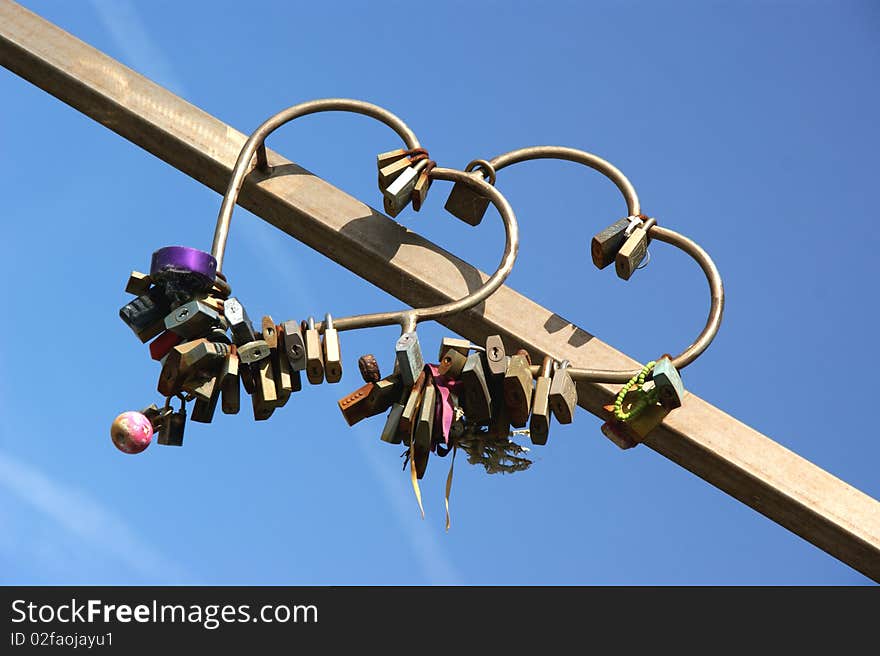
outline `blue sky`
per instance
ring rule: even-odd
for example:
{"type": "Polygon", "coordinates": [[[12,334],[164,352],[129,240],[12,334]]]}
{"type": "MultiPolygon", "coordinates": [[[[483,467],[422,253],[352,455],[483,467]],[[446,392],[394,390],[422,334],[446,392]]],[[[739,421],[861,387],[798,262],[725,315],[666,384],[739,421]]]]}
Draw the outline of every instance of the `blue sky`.
{"type": "MultiPolygon", "coordinates": [[[[421,520],[396,448],[379,442],[381,417],[347,428],[335,400],[359,385],[356,357],[374,351],[388,368],[395,335],[393,328],[342,334],[345,373],[342,384],[308,387],[268,422],[219,415],[212,426],[190,424],[184,449],[153,447],[139,457],[123,456],[111,446],[107,427],[117,412],[154,402],[157,367],[117,316],[128,271],[147,268],[154,248],[179,243],[209,249],[219,196],[3,69],[0,74],[0,188],[4,197],[0,279],[7,311],[0,332],[0,583],[263,584],[605,583],[864,584],[866,578],[646,448],[621,452],[600,434],[599,420],[580,410],[573,426],[556,427],[528,473],[491,477],[459,460],[456,465],[452,531],[443,532],[443,487],[449,462],[434,460],[422,485],[428,518],[421,520]]],[[[27,0],[26,6],[246,133],[282,107],[322,96],[362,97],[401,114],[441,165],[458,166],[521,146],[545,143],[579,147],[609,158],[633,180],[648,214],[697,240],[711,253],[724,275],[728,300],[724,325],[713,347],[683,374],[689,389],[872,496],[880,496],[876,390],[869,373],[878,356],[875,269],[880,241],[875,209],[880,11],[872,2],[612,2],[282,3],[116,1],[68,2],[27,0]]],[[[687,345],[704,319],[708,303],[699,270],[680,254],[658,244],[649,267],[627,283],[589,263],[589,238],[625,212],[614,186],[584,168],[546,161],[503,172],[498,185],[518,213],[523,245],[509,284],[642,361],[687,345]]],[[[225,269],[252,316],[270,313],[277,319],[398,309],[400,303],[240,209],[236,214],[225,269]]],[[[398,146],[392,134],[362,118],[334,115],[306,118],[271,137],[272,147],[370,204],[382,206],[375,184],[374,154],[398,146]]],[[[493,269],[503,242],[497,220],[472,229],[444,214],[445,189],[437,185],[421,214],[404,213],[399,220],[483,269],[493,269]]],[[[429,324],[419,331],[428,352],[448,332],[429,324]]]]}

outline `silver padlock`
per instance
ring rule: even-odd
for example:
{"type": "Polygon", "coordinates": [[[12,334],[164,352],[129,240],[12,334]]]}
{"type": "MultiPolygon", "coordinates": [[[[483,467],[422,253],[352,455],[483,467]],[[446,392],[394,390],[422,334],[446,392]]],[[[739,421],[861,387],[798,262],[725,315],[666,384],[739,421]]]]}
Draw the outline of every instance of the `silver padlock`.
{"type": "Polygon", "coordinates": [[[252,342],[256,340],[256,335],[251,321],[244,308],[238,300],[234,297],[230,297],[224,301],[224,315],[232,333],[234,343],[239,347],[252,342]]]}
{"type": "Polygon", "coordinates": [[[270,357],[271,351],[267,343],[261,339],[254,339],[254,340],[237,348],[239,358],[242,363],[249,364],[255,363],[261,361],[270,357]]]}
{"type": "Polygon", "coordinates": [[[332,316],[328,313],[325,317],[322,347],[322,351],[324,362],[324,368],[325,378],[328,383],[337,383],[341,380],[342,374],[341,352],[340,343],[338,332],[333,326],[332,316]]]}
{"type": "Polygon", "coordinates": [[[164,319],[165,329],[175,333],[186,339],[190,339],[205,336],[214,328],[220,325],[220,315],[208,305],[200,300],[192,300],[171,311],[164,319]]]}
{"type": "Polygon", "coordinates": [[[287,321],[282,324],[283,341],[286,353],[292,369],[297,372],[304,371],[306,367],[305,346],[302,331],[299,323],[294,321],[287,321]]]}
{"type": "Polygon", "coordinates": [[[563,360],[555,369],[550,387],[549,398],[549,406],[559,424],[568,424],[572,423],[577,403],[577,394],[576,385],[566,370],[570,365],[569,360],[563,360]]]}
{"type": "Polygon", "coordinates": [[[439,364],[439,374],[452,379],[458,379],[467,361],[467,356],[454,348],[450,348],[441,356],[439,364]]]}
{"type": "Polygon", "coordinates": [[[487,337],[485,349],[486,371],[487,375],[494,377],[502,377],[506,374],[508,357],[502,340],[499,335],[492,335],[487,337]]]}
{"type": "Polygon", "coordinates": [[[408,205],[411,199],[413,190],[421,172],[428,164],[428,159],[421,159],[413,165],[404,169],[383,192],[384,200],[384,209],[390,216],[395,217],[408,205]]]}
{"type": "Polygon", "coordinates": [[[415,332],[406,332],[401,335],[395,344],[396,359],[399,369],[402,383],[404,387],[411,387],[415,382],[425,365],[417,333],[415,332]]]}

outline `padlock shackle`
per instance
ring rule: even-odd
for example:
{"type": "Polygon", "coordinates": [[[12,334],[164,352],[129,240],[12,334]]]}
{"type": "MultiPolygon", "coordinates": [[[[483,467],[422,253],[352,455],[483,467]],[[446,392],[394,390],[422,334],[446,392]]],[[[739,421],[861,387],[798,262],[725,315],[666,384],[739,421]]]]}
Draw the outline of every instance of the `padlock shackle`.
{"type": "Polygon", "coordinates": [[[245,179],[251,171],[251,163],[256,154],[256,167],[265,171],[269,170],[266,154],[265,141],[270,134],[290,121],[303,116],[320,112],[341,111],[366,115],[387,125],[399,135],[409,149],[420,148],[419,141],[411,129],[398,117],[382,107],[363,101],[341,98],[330,98],[310,101],[290,107],[272,116],[265,121],[252,133],[243,146],[233,169],[231,178],[224,196],[218,216],[211,252],[217,263],[216,272],[221,272],[232,215],[245,179]]]}
{"type": "Polygon", "coordinates": [[[555,159],[569,161],[584,165],[597,171],[612,181],[620,191],[624,198],[630,216],[636,216],[641,213],[640,202],[636,191],[629,179],[616,167],[606,160],[594,154],[578,149],[561,146],[533,146],[510,151],[488,161],[496,173],[502,169],[521,162],[542,159],[555,159]]]}
{"type": "MultiPolygon", "coordinates": [[[[412,332],[420,321],[434,320],[464,311],[484,301],[502,285],[512,270],[517,256],[519,245],[518,225],[513,211],[505,197],[495,188],[479,177],[460,170],[435,167],[428,173],[432,179],[464,184],[488,199],[496,208],[502,220],[505,232],[505,249],[498,267],[482,286],[463,298],[436,306],[391,312],[367,314],[333,319],[333,324],[337,331],[341,331],[399,324],[404,332],[412,332]]],[[[324,330],[324,324],[316,326],[320,332],[324,330]]]]}

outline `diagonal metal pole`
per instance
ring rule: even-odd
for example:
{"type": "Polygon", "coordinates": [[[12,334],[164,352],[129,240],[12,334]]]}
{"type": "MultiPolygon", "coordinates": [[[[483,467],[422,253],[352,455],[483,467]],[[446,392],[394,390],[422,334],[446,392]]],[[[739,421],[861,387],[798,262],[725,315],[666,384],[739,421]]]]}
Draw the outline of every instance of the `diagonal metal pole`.
{"type": "MultiPolygon", "coordinates": [[[[649,447],[873,579],[880,581],[880,503],[691,393],[644,442],[649,447]]],[[[12,1],[0,0],[0,64],[216,191],[223,192],[245,136],[12,1]]],[[[406,303],[419,307],[459,298],[487,278],[481,272],[343,192],[272,152],[269,161],[299,174],[262,179],[253,175],[244,186],[239,203],[250,211],[406,303]]],[[[481,305],[465,313],[441,321],[445,326],[478,343],[494,332],[502,335],[509,346],[526,348],[537,357],[548,355],[606,369],[634,368],[636,363],[600,340],[505,286],[481,305]]],[[[605,417],[602,406],[611,401],[614,388],[603,384],[578,383],[579,404],[594,415],[605,417]]]]}

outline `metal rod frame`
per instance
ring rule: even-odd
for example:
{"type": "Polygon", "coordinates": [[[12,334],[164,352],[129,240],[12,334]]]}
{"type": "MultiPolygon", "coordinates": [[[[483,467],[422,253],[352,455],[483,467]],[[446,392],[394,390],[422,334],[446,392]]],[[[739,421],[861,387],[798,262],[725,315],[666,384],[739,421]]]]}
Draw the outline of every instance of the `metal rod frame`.
{"type": "MultiPolygon", "coordinates": [[[[682,405],[649,434],[642,444],[657,452],[871,578],[880,581],[880,503],[693,394],[687,394],[682,405]]],[[[222,121],[197,108],[12,1],[0,0],[0,64],[221,194],[226,189],[235,162],[246,137],[222,121]]],[[[239,204],[413,307],[459,298],[486,279],[484,274],[378,212],[276,154],[268,153],[273,162],[298,170],[302,175],[245,180],[239,204]]],[[[560,316],[503,285],[483,303],[457,315],[441,318],[441,323],[474,342],[482,343],[489,334],[500,333],[509,349],[524,347],[536,358],[590,362],[607,369],[631,367],[636,362],[560,316]]],[[[577,381],[579,405],[599,417],[609,417],[602,407],[612,401],[617,386],[577,381]]],[[[594,427],[584,433],[586,439],[604,439],[594,427]]]]}

